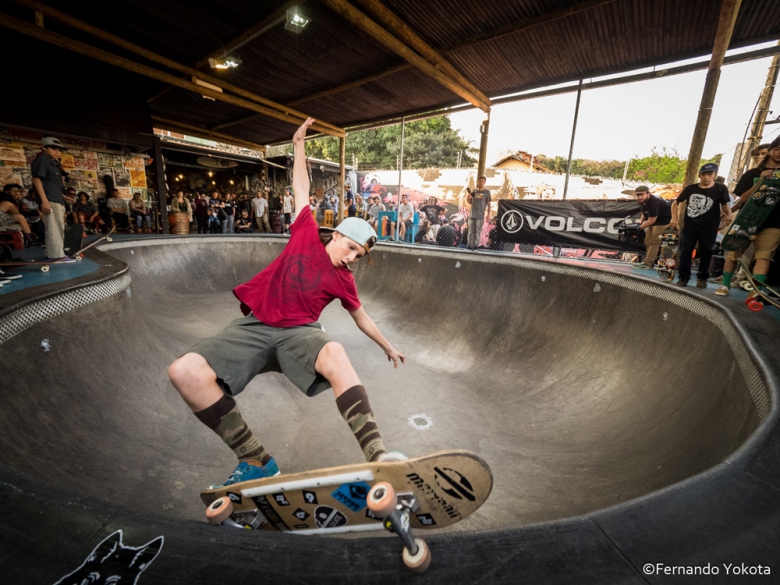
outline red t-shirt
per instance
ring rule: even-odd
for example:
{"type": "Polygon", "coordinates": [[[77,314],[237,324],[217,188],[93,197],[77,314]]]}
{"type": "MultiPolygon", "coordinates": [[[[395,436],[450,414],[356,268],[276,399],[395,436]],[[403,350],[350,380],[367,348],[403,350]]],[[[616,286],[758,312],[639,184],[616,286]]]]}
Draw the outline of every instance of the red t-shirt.
{"type": "Polygon", "coordinates": [[[274,327],[290,327],[303,325],[317,321],[325,307],[334,299],[340,299],[343,307],[350,312],[361,307],[353,276],[346,268],[334,267],[319,237],[318,230],[311,213],[301,213],[291,227],[291,238],[280,256],[248,282],[237,286],[233,292],[241,303],[241,311],[246,315],[251,311],[261,322],[274,327]]]}

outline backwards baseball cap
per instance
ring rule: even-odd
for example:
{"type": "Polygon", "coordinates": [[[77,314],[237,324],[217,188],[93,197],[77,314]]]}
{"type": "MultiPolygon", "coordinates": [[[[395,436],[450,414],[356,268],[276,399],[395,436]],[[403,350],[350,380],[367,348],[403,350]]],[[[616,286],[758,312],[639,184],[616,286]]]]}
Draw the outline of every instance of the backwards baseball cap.
{"type": "Polygon", "coordinates": [[[43,138],[41,144],[45,147],[56,147],[63,148],[63,143],[57,138],[48,136],[43,138]]]}
{"type": "Polygon", "coordinates": [[[647,192],[649,193],[650,191],[649,187],[645,185],[641,185],[637,187],[634,190],[635,193],[647,192]]]}
{"type": "Polygon", "coordinates": [[[367,255],[369,255],[371,249],[375,244],[377,240],[377,235],[369,223],[362,219],[355,217],[350,217],[343,220],[335,229],[325,228],[320,228],[321,230],[330,231],[336,231],[354,241],[365,249],[367,255]]]}
{"type": "Polygon", "coordinates": [[[702,165],[700,169],[699,168],[699,173],[709,172],[713,172],[717,173],[718,169],[718,165],[714,163],[707,163],[703,165],[702,165]]]}

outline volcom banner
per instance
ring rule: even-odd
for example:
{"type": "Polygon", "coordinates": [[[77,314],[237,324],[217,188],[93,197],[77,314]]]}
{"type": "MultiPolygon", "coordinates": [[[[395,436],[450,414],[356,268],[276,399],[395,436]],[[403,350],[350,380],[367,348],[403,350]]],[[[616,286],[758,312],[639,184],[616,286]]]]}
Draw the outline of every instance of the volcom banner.
{"type": "Polygon", "coordinates": [[[640,218],[641,206],[636,201],[553,201],[499,200],[498,233],[500,240],[517,243],[578,248],[644,251],[644,246],[618,240],[618,225],[626,218],[640,218]]]}

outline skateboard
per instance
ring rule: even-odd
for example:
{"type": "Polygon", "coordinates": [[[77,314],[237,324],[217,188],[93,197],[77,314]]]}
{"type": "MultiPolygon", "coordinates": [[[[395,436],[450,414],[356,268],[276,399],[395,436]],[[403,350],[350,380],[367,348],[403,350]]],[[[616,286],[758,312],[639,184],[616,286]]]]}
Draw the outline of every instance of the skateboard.
{"type": "Polygon", "coordinates": [[[40,266],[41,272],[49,272],[51,264],[60,263],[67,259],[73,259],[79,261],[83,260],[83,253],[92,247],[104,241],[111,242],[112,240],[111,236],[114,231],[113,227],[109,232],[101,236],[76,252],[75,254],[58,259],[49,261],[35,261],[13,260],[5,262],[0,262],[0,268],[7,267],[40,266]]]}
{"type": "Polygon", "coordinates": [[[762,284],[754,278],[753,274],[750,272],[746,263],[740,260],[740,264],[743,270],[745,280],[741,283],[740,287],[750,293],[745,302],[748,308],[752,311],[756,312],[761,311],[767,303],[779,309],[780,309],[780,293],[764,284],[762,284]]]}
{"type": "Polygon", "coordinates": [[[739,212],[726,233],[721,244],[723,249],[729,251],[736,251],[747,245],[752,237],[759,231],[762,224],[780,199],[780,171],[776,171],[771,179],[760,179],[753,195],[739,212]]]}
{"type": "Polygon", "coordinates": [[[666,232],[661,235],[661,245],[656,263],[656,269],[659,276],[663,281],[671,282],[674,280],[676,269],[676,260],[679,241],[679,235],[675,232],[666,232]]]}
{"type": "Polygon", "coordinates": [[[200,498],[207,506],[207,519],[212,524],[306,534],[329,534],[386,529],[399,535],[404,544],[403,561],[413,572],[423,572],[430,563],[430,551],[424,541],[412,535],[412,529],[442,528],[458,522],[477,510],[487,499],[492,489],[493,478],[487,463],[475,454],[464,450],[450,450],[398,461],[369,462],[278,476],[239,483],[203,491],[200,498]]]}

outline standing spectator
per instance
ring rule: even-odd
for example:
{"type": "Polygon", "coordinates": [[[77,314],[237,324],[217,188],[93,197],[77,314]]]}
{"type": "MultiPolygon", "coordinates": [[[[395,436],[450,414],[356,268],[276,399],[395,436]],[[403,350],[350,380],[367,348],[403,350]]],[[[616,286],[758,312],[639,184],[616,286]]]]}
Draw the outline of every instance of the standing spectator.
{"type": "Polygon", "coordinates": [[[347,210],[348,217],[355,217],[357,212],[355,200],[355,195],[351,189],[351,185],[348,181],[345,185],[346,190],[345,197],[345,206],[347,210]]]}
{"type": "Polygon", "coordinates": [[[194,214],[198,225],[197,232],[199,234],[204,234],[208,233],[209,204],[205,193],[199,192],[196,197],[194,204],[194,214]]]}
{"type": "Polygon", "coordinates": [[[127,213],[127,205],[124,199],[121,198],[118,190],[114,189],[112,193],[112,197],[108,199],[107,204],[112,219],[117,227],[125,230],[129,233],[134,233],[129,223],[127,213]]]}
{"type": "Polygon", "coordinates": [[[207,221],[208,233],[212,234],[216,234],[221,233],[221,221],[219,215],[220,208],[215,205],[210,207],[210,214],[207,221]]]}
{"type": "Polygon", "coordinates": [[[290,233],[290,226],[292,222],[292,214],[294,210],[294,199],[291,193],[290,188],[285,188],[285,192],[283,200],[284,228],[284,232],[288,234],[290,233]]]}
{"type": "Polygon", "coordinates": [[[356,217],[363,219],[365,219],[365,211],[363,199],[362,195],[357,194],[355,197],[356,217]]]}
{"type": "Polygon", "coordinates": [[[258,231],[262,231],[268,233],[272,232],[271,231],[268,215],[269,211],[268,201],[265,198],[265,192],[259,189],[256,193],[256,198],[252,200],[253,209],[256,226],[258,231]]]}
{"type": "Polygon", "coordinates": [[[672,204],[670,227],[677,229],[677,207],[679,203],[688,202],[681,238],[681,244],[678,286],[687,286],[691,273],[692,254],[698,243],[699,268],[697,278],[697,288],[706,288],[710,261],[719,226],[731,221],[730,198],[726,185],[714,182],[719,167],[713,163],[707,163],[700,168],[698,183],[687,186],[672,204]]]}
{"type": "Polygon", "coordinates": [[[478,247],[484,221],[489,221],[490,215],[491,194],[489,190],[485,189],[486,177],[480,176],[477,182],[477,189],[473,191],[469,190],[467,200],[471,207],[470,214],[468,220],[468,248],[473,251],[478,247]]]}
{"type": "Polygon", "coordinates": [[[758,167],[766,158],[768,154],[771,147],[770,143],[766,143],[760,145],[754,149],[751,153],[751,169],[758,167]]]}
{"type": "Polygon", "coordinates": [[[317,214],[318,222],[321,226],[324,221],[325,210],[326,211],[328,210],[333,211],[333,207],[327,195],[323,195],[322,199],[319,201],[317,214]]]}
{"type": "MultiPolygon", "coordinates": [[[[754,249],[755,266],[753,270],[753,276],[759,283],[764,283],[769,270],[770,264],[780,243],[780,204],[777,204],[761,225],[759,230],[751,239],[754,249]]],[[[734,194],[739,197],[731,211],[735,212],[745,205],[754,194],[759,180],[766,179],[780,178],[780,136],[771,143],[768,154],[756,168],[750,170],[743,174],[734,190],[734,194]]],[[[724,296],[728,295],[733,275],[739,261],[749,244],[740,250],[727,252],[724,268],[722,285],[715,291],[717,295],[724,296]]]]}
{"type": "Polygon", "coordinates": [[[227,193],[225,197],[223,209],[226,216],[226,222],[222,233],[227,233],[231,234],[234,233],[234,228],[236,215],[235,196],[231,193],[227,193]]]}
{"type": "Polygon", "coordinates": [[[59,139],[51,137],[44,137],[42,141],[43,150],[32,163],[31,168],[34,188],[40,199],[40,210],[43,214],[47,234],[46,241],[46,252],[48,260],[64,258],[65,202],[63,195],[62,171],[60,161],[62,156],[63,146],[59,139]]]}
{"type": "Polygon", "coordinates": [[[142,225],[145,220],[147,233],[152,233],[152,223],[148,208],[145,202],[143,201],[141,193],[136,193],[133,197],[129,204],[130,215],[135,219],[136,229],[139,233],[143,233],[142,225]]]}
{"type": "Polygon", "coordinates": [[[380,235],[382,235],[380,232],[381,227],[378,222],[379,218],[379,213],[386,210],[382,204],[381,204],[379,196],[375,195],[371,197],[371,205],[368,211],[368,220],[373,229],[380,235]]]}
{"type": "Polygon", "coordinates": [[[107,232],[108,228],[100,216],[97,209],[94,204],[90,202],[89,195],[83,191],[78,193],[76,202],[73,206],[74,215],[78,224],[79,224],[89,233],[95,233],[98,229],[103,233],[107,232]]]}
{"type": "Polygon", "coordinates": [[[634,264],[635,268],[651,270],[656,261],[660,248],[661,236],[671,222],[671,212],[669,204],[661,198],[651,194],[648,187],[640,184],[635,190],[636,197],[642,208],[642,217],[640,221],[639,230],[645,230],[645,238],[646,254],[643,262],[634,264]]]}

